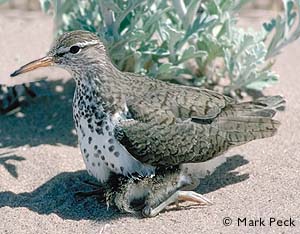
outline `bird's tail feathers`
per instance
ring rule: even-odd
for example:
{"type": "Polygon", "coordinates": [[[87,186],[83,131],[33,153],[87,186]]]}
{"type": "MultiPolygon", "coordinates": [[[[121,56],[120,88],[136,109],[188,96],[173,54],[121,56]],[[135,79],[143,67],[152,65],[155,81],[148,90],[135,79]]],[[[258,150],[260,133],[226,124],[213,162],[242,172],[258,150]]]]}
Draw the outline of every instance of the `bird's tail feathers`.
{"type": "Polygon", "coordinates": [[[279,96],[274,96],[264,97],[257,99],[253,101],[234,104],[230,106],[227,110],[222,113],[221,113],[220,117],[239,116],[239,117],[244,116],[242,117],[251,116],[266,117],[273,118],[277,111],[282,110],[284,110],[286,101],[282,97],[278,95],[279,96]]]}
{"type": "Polygon", "coordinates": [[[280,96],[272,96],[270,97],[263,97],[251,102],[246,102],[232,105],[222,112],[216,122],[216,126],[227,140],[233,145],[240,145],[256,139],[259,139],[273,136],[276,132],[280,124],[280,122],[271,118],[275,117],[274,116],[277,110],[281,110],[284,109],[285,100],[280,96]]]}

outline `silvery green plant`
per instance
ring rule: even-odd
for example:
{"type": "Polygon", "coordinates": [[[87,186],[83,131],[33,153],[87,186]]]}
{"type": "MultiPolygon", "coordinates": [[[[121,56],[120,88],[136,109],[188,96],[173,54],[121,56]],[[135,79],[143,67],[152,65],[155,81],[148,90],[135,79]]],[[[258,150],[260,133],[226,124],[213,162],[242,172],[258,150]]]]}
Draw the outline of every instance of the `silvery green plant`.
{"type": "Polygon", "coordinates": [[[279,78],[271,69],[274,62],[271,58],[279,53],[284,46],[297,39],[300,35],[299,11],[300,7],[300,0],[283,0],[284,12],[279,16],[264,24],[261,31],[245,30],[237,26],[237,14],[241,7],[250,0],[192,0],[188,1],[180,0],[165,1],[161,0],[134,0],[130,1],[116,0],[94,0],[86,1],[76,0],[72,1],[62,0],[40,0],[42,7],[46,13],[50,8],[54,10],[57,34],[70,30],[83,29],[91,31],[99,35],[106,45],[114,63],[122,70],[146,74],[151,77],[194,86],[202,86],[207,88],[216,89],[232,96],[240,97],[244,93],[260,92],[266,87],[276,82],[279,78]]]}

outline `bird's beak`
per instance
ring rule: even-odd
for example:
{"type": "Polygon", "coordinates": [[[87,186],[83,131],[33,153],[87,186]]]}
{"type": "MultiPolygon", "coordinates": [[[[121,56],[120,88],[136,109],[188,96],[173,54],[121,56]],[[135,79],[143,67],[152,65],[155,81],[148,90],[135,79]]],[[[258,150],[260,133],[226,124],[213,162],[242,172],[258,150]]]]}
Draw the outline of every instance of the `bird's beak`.
{"type": "Polygon", "coordinates": [[[53,57],[51,56],[47,56],[33,61],[21,67],[10,75],[12,77],[14,77],[20,74],[28,72],[36,69],[41,67],[45,67],[53,65],[53,57]]]}

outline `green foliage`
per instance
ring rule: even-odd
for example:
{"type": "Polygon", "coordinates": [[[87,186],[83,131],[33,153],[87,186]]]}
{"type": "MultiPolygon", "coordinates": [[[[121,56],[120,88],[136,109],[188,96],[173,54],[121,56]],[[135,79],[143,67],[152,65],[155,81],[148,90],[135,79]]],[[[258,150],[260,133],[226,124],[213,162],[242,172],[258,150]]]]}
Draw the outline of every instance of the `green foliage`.
{"type": "Polygon", "coordinates": [[[293,27],[299,14],[300,0],[284,0],[285,11],[283,15],[276,18],[265,24],[261,31],[257,32],[250,30],[246,31],[238,27],[235,15],[248,0],[217,0],[207,1],[192,0],[188,1],[180,0],[165,1],[161,0],[134,0],[130,1],[116,0],[96,0],[84,1],[76,0],[72,1],[62,0],[40,0],[43,10],[47,12],[51,5],[54,10],[57,29],[58,34],[69,30],[83,29],[91,31],[99,35],[108,48],[112,60],[120,69],[145,74],[156,78],[189,85],[221,89],[224,93],[233,95],[252,90],[260,91],[277,81],[278,76],[270,70],[272,65],[267,59],[277,54],[286,45],[300,36],[300,23],[293,27]]]}
{"type": "Polygon", "coordinates": [[[283,17],[279,15],[276,19],[273,19],[268,23],[263,24],[263,25],[269,36],[274,30],[274,35],[271,40],[268,46],[268,52],[265,58],[269,58],[278,54],[283,47],[299,38],[300,34],[300,17],[299,19],[300,11],[300,0],[283,0],[284,8],[284,15],[283,17]],[[297,11],[294,11],[296,7],[297,11]],[[296,24],[296,18],[298,22],[296,24]]]}

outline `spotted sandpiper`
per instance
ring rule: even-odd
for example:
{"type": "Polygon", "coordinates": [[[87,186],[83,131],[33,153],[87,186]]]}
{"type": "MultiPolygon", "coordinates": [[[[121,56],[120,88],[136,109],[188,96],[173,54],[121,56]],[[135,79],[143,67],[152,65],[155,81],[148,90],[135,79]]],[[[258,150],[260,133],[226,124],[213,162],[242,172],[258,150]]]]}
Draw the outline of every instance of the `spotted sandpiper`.
{"type": "MultiPolygon", "coordinates": [[[[160,172],[169,172],[160,174],[175,174],[187,163],[198,163],[212,159],[232,147],[240,145],[256,139],[270,137],[274,135],[280,123],[273,119],[277,107],[282,105],[284,101],[281,96],[266,97],[250,102],[237,103],[228,97],[213,91],[169,83],[154,79],[141,75],[119,71],[112,63],[101,40],[95,34],[85,31],[73,31],[65,33],[56,40],[53,46],[45,57],[34,61],[23,66],[10,75],[15,76],[42,67],[54,65],[64,68],[71,73],[76,83],[76,87],[73,102],[73,115],[82,154],[88,173],[103,183],[109,182],[111,177],[116,175],[148,181],[148,190],[160,172]]],[[[155,205],[150,202],[151,206],[146,206],[142,209],[147,216],[154,216],[167,205],[178,200],[190,200],[205,204],[210,204],[208,200],[193,191],[182,191],[180,184],[188,185],[189,177],[188,168],[177,175],[175,184],[171,193],[164,190],[164,201],[158,199],[155,205]]],[[[123,191],[129,188],[133,197],[147,196],[146,189],[139,190],[132,184],[123,191]]]]}

